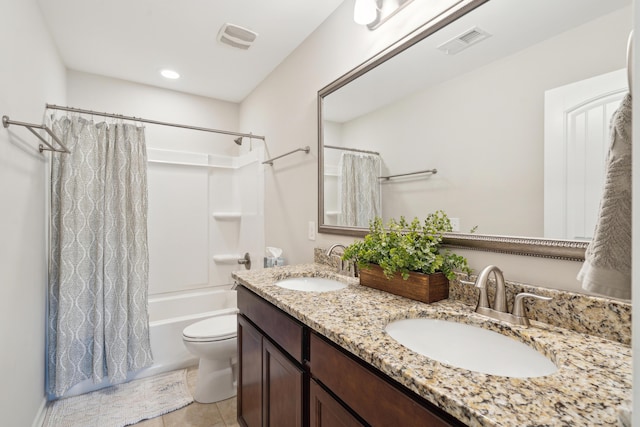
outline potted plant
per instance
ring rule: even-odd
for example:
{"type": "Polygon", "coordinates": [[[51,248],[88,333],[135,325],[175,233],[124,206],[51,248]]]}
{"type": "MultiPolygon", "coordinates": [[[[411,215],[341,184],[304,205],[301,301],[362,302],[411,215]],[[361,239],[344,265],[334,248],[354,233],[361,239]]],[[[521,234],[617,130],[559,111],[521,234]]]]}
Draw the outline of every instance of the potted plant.
{"type": "Polygon", "coordinates": [[[432,302],[448,298],[449,283],[455,276],[455,270],[471,273],[465,258],[441,247],[444,233],[452,231],[450,220],[444,212],[440,210],[428,215],[424,221],[415,218],[410,223],[402,216],[399,221],[392,219],[385,225],[381,218],[377,217],[370,222],[369,232],[362,241],[356,241],[345,249],[342,259],[355,262],[360,269],[360,284],[425,302],[432,302]]]}

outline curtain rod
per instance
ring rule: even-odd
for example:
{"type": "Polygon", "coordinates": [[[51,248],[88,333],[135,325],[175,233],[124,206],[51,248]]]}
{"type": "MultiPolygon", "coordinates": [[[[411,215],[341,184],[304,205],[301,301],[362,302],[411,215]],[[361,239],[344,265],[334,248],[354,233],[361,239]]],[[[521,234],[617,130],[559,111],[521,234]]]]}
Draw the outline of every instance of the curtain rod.
{"type": "Polygon", "coordinates": [[[29,123],[11,120],[8,116],[4,115],[2,118],[2,124],[4,128],[8,128],[11,125],[15,125],[25,127],[43,143],[39,145],[39,152],[50,151],[64,153],[71,153],[68,149],[56,135],[47,126],[43,125],[29,123]],[[61,148],[56,148],[35,131],[33,128],[45,130],[51,137],[61,148]]]}
{"type": "Polygon", "coordinates": [[[372,151],[359,149],[343,147],[327,145],[322,146],[325,148],[348,151],[357,152],[371,154],[380,155],[379,152],[372,151]]]}
{"type": "Polygon", "coordinates": [[[310,151],[310,147],[308,146],[303,147],[305,148],[299,148],[273,158],[267,159],[268,160],[262,162],[262,164],[268,164],[272,166],[273,166],[274,160],[284,157],[297,152],[304,151],[307,155],[310,151]]]}
{"type": "Polygon", "coordinates": [[[438,172],[437,169],[428,169],[430,170],[425,170],[395,175],[383,176],[377,177],[380,179],[389,180],[394,178],[401,177],[416,175],[421,174],[435,174],[438,172]]]}
{"type": "MultiPolygon", "coordinates": [[[[262,140],[265,141],[265,136],[236,132],[186,125],[165,122],[124,115],[107,113],[70,107],[66,107],[46,103],[46,109],[60,110],[79,113],[112,118],[129,120],[152,124],[188,129],[216,133],[262,140]]],[[[241,141],[237,141],[238,144],[241,141]]]]}

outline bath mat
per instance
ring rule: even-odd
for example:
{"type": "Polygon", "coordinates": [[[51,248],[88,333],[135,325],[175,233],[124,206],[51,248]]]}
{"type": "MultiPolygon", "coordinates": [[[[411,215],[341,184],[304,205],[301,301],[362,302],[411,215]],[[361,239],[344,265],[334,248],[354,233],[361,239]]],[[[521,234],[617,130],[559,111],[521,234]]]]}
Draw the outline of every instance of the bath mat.
{"type": "Polygon", "coordinates": [[[193,398],[188,390],[187,381],[187,369],[162,374],[117,385],[82,395],[57,400],[48,408],[43,427],[121,427],[136,423],[142,420],[156,417],[183,407],[193,402],[193,398]]]}

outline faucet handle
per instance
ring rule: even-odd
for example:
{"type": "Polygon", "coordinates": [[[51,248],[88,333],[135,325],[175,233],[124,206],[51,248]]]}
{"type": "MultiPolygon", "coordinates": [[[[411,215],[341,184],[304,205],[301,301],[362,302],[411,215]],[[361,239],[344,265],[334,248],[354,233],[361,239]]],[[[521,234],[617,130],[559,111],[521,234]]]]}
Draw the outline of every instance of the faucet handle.
{"type": "Polygon", "coordinates": [[[552,298],[524,292],[525,293],[520,293],[516,295],[512,312],[514,316],[522,317],[526,318],[526,314],[524,308],[524,303],[523,305],[524,298],[533,298],[541,300],[548,301],[552,300],[552,298]]]}

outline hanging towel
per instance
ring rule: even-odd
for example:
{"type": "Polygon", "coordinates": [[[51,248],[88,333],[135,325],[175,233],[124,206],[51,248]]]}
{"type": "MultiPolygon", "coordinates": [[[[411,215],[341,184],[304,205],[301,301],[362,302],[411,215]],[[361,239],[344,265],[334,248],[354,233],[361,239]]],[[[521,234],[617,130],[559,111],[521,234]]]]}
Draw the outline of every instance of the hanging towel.
{"type": "Polygon", "coordinates": [[[631,291],[631,183],[632,161],[631,157],[632,119],[632,97],[628,93],[611,119],[610,132],[611,141],[607,160],[604,189],[593,239],[586,250],[585,261],[578,275],[578,280],[582,281],[582,289],[617,298],[631,299],[631,291]]]}
{"type": "Polygon", "coordinates": [[[632,427],[632,405],[633,407],[631,400],[625,400],[618,408],[617,412],[618,414],[618,425],[621,427],[632,427]]]}

